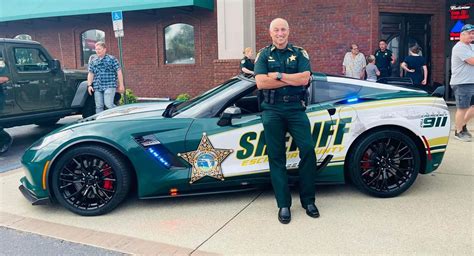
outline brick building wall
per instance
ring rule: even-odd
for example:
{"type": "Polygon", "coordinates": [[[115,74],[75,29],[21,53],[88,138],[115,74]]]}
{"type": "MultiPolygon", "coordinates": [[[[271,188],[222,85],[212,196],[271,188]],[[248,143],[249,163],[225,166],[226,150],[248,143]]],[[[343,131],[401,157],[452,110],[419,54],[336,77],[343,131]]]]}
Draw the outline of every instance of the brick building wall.
{"type": "MultiPolygon", "coordinates": [[[[173,98],[182,93],[196,95],[215,86],[214,74],[219,65],[226,66],[226,63],[214,62],[218,57],[217,44],[217,25],[216,12],[197,8],[191,10],[172,8],[156,10],[128,12],[124,13],[124,29],[123,48],[125,79],[126,87],[132,89],[136,95],[150,97],[168,97],[173,98]],[[195,64],[165,64],[164,28],[175,23],[185,23],[194,26],[195,46],[195,64]]],[[[99,29],[105,32],[105,39],[108,49],[108,53],[117,57],[119,57],[118,42],[114,36],[110,14],[96,14],[62,17],[37,19],[0,23],[0,37],[11,38],[19,34],[27,34],[32,36],[33,40],[40,42],[51,54],[55,58],[60,60],[64,68],[75,69],[87,69],[81,63],[81,33],[91,29],[99,29]]],[[[238,71],[238,61],[232,73],[230,69],[225,75],[235,75],[238,71]]],[[[221,77],[218,81],[222,81],[221,77]]]]}
{"type": "MultiPolygon", "coordinates": [[[[164,9],[128,12],[124,12],[124,25],[125,35],[123,42],[126,86],[132,89],[136,95],[143,97],[175,97],[181,93],[188,93],[194,96],[238,74],[239,60],[218,60],[217,23],[217,12],[196,8],[192,9],[170,8],[164,9]],[[164,27],[177,22],[194,25],[195,47],[195,64],[164,64],[164,27]]],[[[291,30],[290,41],[305,48],[310,55],[313,70],[334,74],[341,74],[342,59],[352,41],[358,43],[361,51],[365,54],[373,53],[377,46],[380,35],[379,20],[379,13],[414,13],[431,15],[431,63],[432,81],[444,83],[445,49],[445,19],[446,11],[445,1],[439,0],[332,0],[257,0],[255,4],[255,22],[257,50],[271,43],[268,31],[269,22],[274,18],[283,17],[289,21],[291,30]]],[[[63,67],[77,69],[86,69],[81,63],[81,33],[90,29],[99,29],[105,32],[109,53],[118,57],[118,45],[113,33],[110,14],[84,15],[26,20],[0,23],[0,37],[13,37],[19,34],[28,34],[45,46],[55,58],[60,59],[63,67]]]]}
{"type": "Polygon", "coordinates": [[[444,69],[445,63],[444,56],[445,48],[445,1],[439,0],[355,0],[351,1],[341,0],[334,0],[330,1],[322,0],[307,1],[303,0],[260,0],[255,2],[256,37],[257,47],[259,49],[271,43],[268,31],[269,24],[273,18],[280,17],[287,19],[290,25],[290,41],[305,48],[309,53],[313,70],[334,74],[340,74],[342,70],[342,62],[344,55],[347,51],[351,42],[357,43],[361,52],[372,55],[377,48],[380,35],[379,22],[379,13],[383,12],[392,13],[407,13],[428,14],[432,15],[431,21],[432,63],[432,73],[433,81],[444,82],[444,69]]]}

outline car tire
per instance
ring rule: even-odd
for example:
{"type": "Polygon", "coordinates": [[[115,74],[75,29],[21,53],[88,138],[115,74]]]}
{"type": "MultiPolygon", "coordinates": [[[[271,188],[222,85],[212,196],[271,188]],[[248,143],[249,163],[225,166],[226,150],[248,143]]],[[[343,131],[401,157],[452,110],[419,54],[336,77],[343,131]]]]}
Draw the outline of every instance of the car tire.
{"type": "Polygon", "coordinates": [[[95,216],[104,214],[109,212],[118,206],[126,197],[130,189],[131,177],[128,169],[128,165],[120,154],[106,147],[97,145],[87,146],[83,145],[72,149],[66,152],[53,166],[51,188],[55,198],[59,203],[67,209],[77,214],[84,216],[95,216]]]}
{"type": "Polygon", "coordinates": [[[348,165],[348,170],[352,183],[360,190],[370,195],[383,198],[394,197],[399,195],[408,189],[414,182],[420,170],[421,166],[420,154],[416,145],[410,137],[403,133],[398,131],[376,131],[356,142],[355,147],[350,154],[348,165]]]}
{"type": "Polygon", "coordinates": [[[85,118],[89,117],[95,114],[96,109],[95,108],[95,102],[92,96],[89,96],[84,105],[81,112],[82,113],[82,117],[85,118]]]}
{"type": "Polygon", "coordinates": [[[50,127],[56,125],[57,123],[60,119],[61,118],[51,118],[53,119],[48,119],[35,122],[36,125],[43,127],[50,127]]]}

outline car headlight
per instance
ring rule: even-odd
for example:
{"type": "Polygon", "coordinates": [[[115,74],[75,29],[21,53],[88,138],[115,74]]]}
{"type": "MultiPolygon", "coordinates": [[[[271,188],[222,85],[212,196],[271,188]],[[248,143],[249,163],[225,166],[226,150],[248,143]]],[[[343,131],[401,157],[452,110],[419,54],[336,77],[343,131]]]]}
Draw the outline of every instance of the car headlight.
{"type": "Polygon", "coordinates": [[[69,130],[64,130],[57,133],[56,133],[49,135],[38,141],[33,145],[31,149],[34,150],[39,150],[45,147],[51,143],[53,142],[64,138],[67,137],[73,133],[73,130],[71,129],[67,129],[69,130]]]}

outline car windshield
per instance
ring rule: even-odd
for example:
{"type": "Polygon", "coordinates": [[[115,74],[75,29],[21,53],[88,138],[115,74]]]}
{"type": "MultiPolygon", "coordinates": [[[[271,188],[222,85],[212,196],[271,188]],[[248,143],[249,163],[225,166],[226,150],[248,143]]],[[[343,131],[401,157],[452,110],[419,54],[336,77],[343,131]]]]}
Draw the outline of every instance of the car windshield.
{"type": "Polygon", "coordinates": [[[171,116],[177,116],[181,118],[211,117],[217,113],[227,102],[229,99],[250,87],[251,83],[248,81],[242,80],[238,78],[233,78],[214,88],[205,92],[202,94],[188,101],[179,104],[174,107],[176,108],[171,116]]]}

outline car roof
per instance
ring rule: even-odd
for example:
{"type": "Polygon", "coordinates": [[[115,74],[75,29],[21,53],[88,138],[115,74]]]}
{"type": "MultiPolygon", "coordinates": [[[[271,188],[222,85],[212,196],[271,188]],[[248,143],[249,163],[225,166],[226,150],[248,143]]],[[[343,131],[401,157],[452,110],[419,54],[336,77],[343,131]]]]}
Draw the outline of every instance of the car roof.
{"type": "MultiPolygon", "coordinates": [[[[399,84],[395,84],[381,83],[364,80],[337,75],[329,74],[320,72],[316,72],[312,71],[312,81],[334,82],[350,84],[357,85],[363,87],[371,88],[376,89],[395,90],[400,91],[415,91],[419,92],[426,93],[426,91],[420,89],[412,86],[408,86],[399,84]]],[[[251,81],[255,84],[255,80],[253,76],[249,77],[250,76],[239,75],[239,78],[244,80],[251,81]]]]}
{"type": "Polygon", "coordinates": [[[16,39],[4,38],[0,38],[0,43],[11,43],[28,44],[39,45],[40,43],[36,41],[28,40],[16,39]]]}

